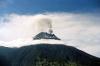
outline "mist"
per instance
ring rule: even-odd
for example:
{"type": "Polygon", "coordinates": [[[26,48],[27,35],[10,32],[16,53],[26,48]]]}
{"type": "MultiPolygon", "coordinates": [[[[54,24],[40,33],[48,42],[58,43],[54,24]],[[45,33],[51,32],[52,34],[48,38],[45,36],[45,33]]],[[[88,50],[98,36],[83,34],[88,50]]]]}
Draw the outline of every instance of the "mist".
{"type": "Polygon", "coordinates": [[[100,25],[99,21],[100,21],[99,17],[95,15],[85,14],[80,14],[64,13],[47,13],[45,14],[26,15],[12,14],[6,15],[2,17],[1,16],[0,23],[0,44],[1,46],[14,47],[19,47],[24,45],[28,45],[32,43],[33,41],[33,39],[32,38],[37,34],[42,31],[46,31],[49,29],[45,29],[43,28],[48,28],[47,24],[49,25],[51,25],[47,23],[52,22],[52,25],[53,33],[59,37],[66,45],[74,46],[93,55],[100,57],[100,50],[99,52],[100,44],[100,25]],[[41,24],[44,20],[41,19],[45,19],[46,17],[47,21],[47,22],[42,25],[41,24]],[[40,22],[42,22],[38,24],[42,26],[37,26],[39,21],[40,22]]]}

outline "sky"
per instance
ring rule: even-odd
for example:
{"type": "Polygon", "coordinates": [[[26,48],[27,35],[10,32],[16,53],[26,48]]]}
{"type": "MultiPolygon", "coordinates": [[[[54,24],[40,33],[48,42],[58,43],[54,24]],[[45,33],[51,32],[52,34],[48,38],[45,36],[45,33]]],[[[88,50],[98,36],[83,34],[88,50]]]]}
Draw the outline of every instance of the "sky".
{"type": "Polygon", "coordinates": [[[95,12],[95,13],[100,11],[100,6],[99,8],[100,4],[100,0],[0,0],[0,14],[14,13],[23,14],[31,14],[35,13],[50,12],[69,12],[74,13],[72,12],[76,13],[80,13],[78,12],[82,13],[85,12],[83,13],[89,12],[87,13],[91,12],[95,12]]]}
{"type": "Polygon", "coordinates": [[[24,46],[22,45],[27,45],[32,42],[32,37],[33,37],[38,33],[36,23],[42,18],[47,18],[51,20],[53,25],[54,34],[56,34],[65,44],[66,45],[75,46],[75,47],[84,51],[95,56],[100,57],[100,20],[100,0],[0,0],[0,46],[17,47],[24,46]]]}

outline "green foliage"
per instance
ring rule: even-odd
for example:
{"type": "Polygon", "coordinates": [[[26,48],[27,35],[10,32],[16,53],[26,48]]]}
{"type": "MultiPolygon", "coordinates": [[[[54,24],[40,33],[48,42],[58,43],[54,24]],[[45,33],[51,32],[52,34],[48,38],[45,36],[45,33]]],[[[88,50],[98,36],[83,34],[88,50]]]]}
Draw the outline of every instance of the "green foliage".
{"type": "Polygon", "coordinates": [[[70,46],[58,45],[41,44],[40,44],[39,45],[35,45],[29,46],[21,47],[14,56],[11,66],[100,66],[100,64],[96,62],[99,62],[99,58],[97,58],[86,53],[82,51],[70,46]]]}
{"type": "Polygon", "coordinates": [[[74,62],[68,62],[56,60],[51,60],[44,58],[45,59],[39,58],[38,58],[36,62],[35,66],[81,66],[81,65],[74,62]]]}

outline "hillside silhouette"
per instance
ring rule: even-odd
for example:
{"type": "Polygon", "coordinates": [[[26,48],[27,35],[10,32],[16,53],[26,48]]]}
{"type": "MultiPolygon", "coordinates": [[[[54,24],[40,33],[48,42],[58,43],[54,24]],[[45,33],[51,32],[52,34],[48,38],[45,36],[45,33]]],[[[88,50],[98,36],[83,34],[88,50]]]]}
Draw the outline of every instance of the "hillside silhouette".
{"type": "Polygon", "coordinates": [[[0,47],[0,49],[1,51],[1,48],[3,48],[2,51],[5,51],[3,53],[0,51],[0,66],[100,66],[100,58],[98,58],[82,51],[74,47],[70,46],[62,45],[63,44],[59,45],[53,44],[54,45],[48,44],[36,44],[38,45],[23,46],[25,47],[17,48],[10,48],[4,47],[0,47]]]}

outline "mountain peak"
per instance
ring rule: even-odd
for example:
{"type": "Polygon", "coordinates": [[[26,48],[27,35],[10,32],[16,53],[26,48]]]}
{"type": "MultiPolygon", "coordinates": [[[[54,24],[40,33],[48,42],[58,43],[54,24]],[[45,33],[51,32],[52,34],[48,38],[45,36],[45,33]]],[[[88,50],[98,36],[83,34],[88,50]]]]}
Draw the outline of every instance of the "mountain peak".
{"type": "Polygon", "coordinates": [[[33,40],[42,39],[50,39],[61,40],[57,37],[55,36],[57,35],[50,33],[44,32],[40,32],[40,33],[36,35],[33,39],[33,40]]]}
{"type": "Polygon", "coordinates": [[[53,34],[52,23],[53,22],[49,19],[47,18],[43,18],[41,19],[37,22],[37,26],[39,31],[39,34],[36,35],[33,39],[33,40],[44,39],[51,39],[60,40],[58,37],[57,38],[55,34],[53,34]]]}

